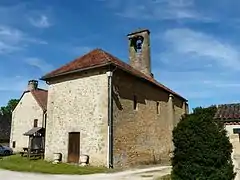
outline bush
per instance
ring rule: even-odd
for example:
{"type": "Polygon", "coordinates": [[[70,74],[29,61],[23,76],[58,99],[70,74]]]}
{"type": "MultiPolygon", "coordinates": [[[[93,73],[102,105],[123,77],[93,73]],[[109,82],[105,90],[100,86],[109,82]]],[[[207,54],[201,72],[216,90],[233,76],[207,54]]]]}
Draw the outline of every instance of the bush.
{"type": "Polygon", "coordinates": [[[174,130],[173,133],[173,141],[175,149],[173,153],[172,164],[173,168],[171,176],[173,180],[233,180],[235,176],[233,169],[233,165],[231,157],[232,149],[232,144],[230,143],[223,125],[220,121],[214,121],[213,117],[216,111],[216,106],[212,106],[208,108],[198,108],[194,109],[193,113],[185,116],[182,119],[174,130]]]}

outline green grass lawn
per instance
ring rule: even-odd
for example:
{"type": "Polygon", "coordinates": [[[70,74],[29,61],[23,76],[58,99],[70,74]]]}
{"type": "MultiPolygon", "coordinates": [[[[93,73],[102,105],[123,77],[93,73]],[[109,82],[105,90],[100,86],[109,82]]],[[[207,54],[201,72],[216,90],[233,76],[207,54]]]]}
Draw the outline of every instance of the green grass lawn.
{"type": "Polygon", "coordinates": [[[155,180],[171,180],[170,176],[171,177],[170,175],[165,175],[167,176],[160,177],[155,180]]]}
{"type": "Polygon", "coordinates": [[[21,157],[20,155],[14,155],[6,157],[2,159],[0,159],[0,168],[14,171],[31,172],[43,173],[56,174],[77,174],[81,175],[85,174],[102,173],[106,172],[109,170],[107,168],[103,167],[94,167],[88,166],[84,167],[66,164],[63,163],[59,164],[53,164],[49,162],[47,162],[43,160],[29,160],[29,159],[25,157],[21,157]]]}

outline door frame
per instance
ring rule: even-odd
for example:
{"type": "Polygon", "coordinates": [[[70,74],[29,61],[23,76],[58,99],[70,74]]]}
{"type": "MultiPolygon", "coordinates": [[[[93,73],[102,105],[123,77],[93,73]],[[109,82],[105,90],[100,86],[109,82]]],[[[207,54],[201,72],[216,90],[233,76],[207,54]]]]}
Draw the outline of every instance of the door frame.
{"type": "MultiPolygon", "coordinates": [[[[67,161],[67,162],[72,163],[79,163],[80,155],[80,132],[75,132],[76,131],[72,132],[68,132],[68,152],[67,156],[68,154],[67,161]],[[76,155],[78,156],[76,160],[76,162],[72,160],[70,154],[71,154],[70,147],[71,143],[70,142],[70,136],[73,135],[78,135],[77,138],[79,141],[77,142],[78,146],[77,152],[78,151],[76,155]]],[[[74,149],[73,150],[74,152],[74,149]]]]}

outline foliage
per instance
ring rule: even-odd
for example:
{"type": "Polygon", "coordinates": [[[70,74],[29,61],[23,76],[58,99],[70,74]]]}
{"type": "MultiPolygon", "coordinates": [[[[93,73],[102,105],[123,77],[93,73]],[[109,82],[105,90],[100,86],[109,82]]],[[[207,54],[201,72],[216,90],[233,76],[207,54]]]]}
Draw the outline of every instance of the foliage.
{"type": "Polygon", "coordinates": [[[47,162],[43,160],[30,160],[26,157],[22,157],[18,155],[14,155],[12,156],[4,157],[0,162],[0,168],[14,171],[31,172],[35,172],[51,174],[77,174],[81,175],[85,174],[102,173],[107,171],[107,169],[103,167],[90,167],[92,166],[82,167],[63,163],[59,164],[53,164],[49,162],[47,162]]]}
{"type": "Polygon", "coordinates": [[[172,164],[173,168],[171,178],[174,180],[185,180],[189,179],[204,180],[234,180],[235,174],[233,171],[233,166],[231,158],[232,146],[223,125],[220,121],[214,121],[213,117],[216,111],[216,106],[212,106],[208,108],[201,108],[201,107],[194,109],[192,114],[187,115],[180,121],[176,127],[173,132],[173,142],[175,147],[173,156],[172,160],[172,164]]]}
{"type": "Polygon", "coordinates": [[[17,99],[13,99],[9,100],[9,101],[7,105],[8,106],[4,106],[0,108],[0,114],[6,116],[11,116],[12,112],[18,103],[20,101],[17,99]]]}

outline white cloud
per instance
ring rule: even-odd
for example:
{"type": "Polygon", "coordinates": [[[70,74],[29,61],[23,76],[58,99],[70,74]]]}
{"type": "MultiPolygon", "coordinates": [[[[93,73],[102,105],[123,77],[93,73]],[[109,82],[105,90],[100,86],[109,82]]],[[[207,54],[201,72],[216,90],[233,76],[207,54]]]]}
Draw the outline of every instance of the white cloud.
{"type": "Polygon", "coordinates": [[[29,57],[31,58],[27,58],[25,59],[25,63],[26,63],[31,66],[35,67],[41,70],[43,74],[44,73],[48,72],[53,69],[53,66],[45,61],[39,58],[33,57],[29,57]]]}
{"type": "Polygon", "coordinates": [[[138,0],[120,0],[112,0],[110,1],[105,1],[108,7],[112,8],[116,11],[116,15],[123,17],[128,18],[139,20],[191,20],[204,21],[208,22],[209,21],[213,21],[213,19],[209,18],[197,11],[197,8],[195,8],[195,5],[193,0],[156,0],[152,1],[138,0]],[[111,6],[108,4],[111,3],[111,6]]]}
{"type": "Polygon", "coordinates": [[[40,28],[47,28],[51,26],[50,21],[49,23],[49,18],[45,15],[40,15],[40,16],[36,18],[30,17],[32,18],[29,18],[30,23],[34,26],[40,28]]]}
{"type": "Polygon", "coordinates": [[[0,26],[0,54],[5,54],[14,52],[20,50],[24,49],[28,44],[46,44],[48,43],[39,39],[34,38],[26,34],[18,29],[12,28],[8,26],[0,26]]]}
{"type": "Polygon", "coordinates": [[[164,40],[168,43],[170,43],[168,47],[170,48],[170,52],[174,51],[176,53],[183,54],[190,57],[193,56],[199,56],[198,60],[202,61],[203,64],[205,58],[205,62],[214,61],[215,63],[224,67],[230,68],[233,70],[240,70],[240,54],[238,48],[226,42],[223,42],[214,37],[201,32],[194,31],[186,28],[180,29],[171,29],[167,31],[164,35],[164,40]]]}
{"type": "Polygon", "coordinates": [[[240,92],[238,90],[240,86],[238,76],[240,69],[240,50],[238,46],[220,39],[216,36],[186,28],[177,28],[173,29],[170,29],[154,37],[158,39],[159,46],[163,47],[164,51],[159,55],[157,55],[159,66],[153,69],[156,78],[161,82],[185,97],[189,100],[190,104],[195,103],[192,106],[217,104],[222,103],[228,103],[236,101],[236,96],[240,96],[240,92]]]}

